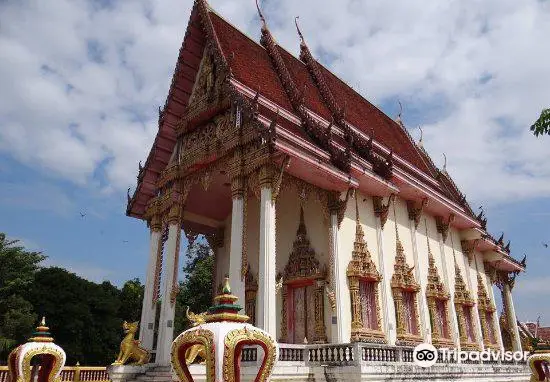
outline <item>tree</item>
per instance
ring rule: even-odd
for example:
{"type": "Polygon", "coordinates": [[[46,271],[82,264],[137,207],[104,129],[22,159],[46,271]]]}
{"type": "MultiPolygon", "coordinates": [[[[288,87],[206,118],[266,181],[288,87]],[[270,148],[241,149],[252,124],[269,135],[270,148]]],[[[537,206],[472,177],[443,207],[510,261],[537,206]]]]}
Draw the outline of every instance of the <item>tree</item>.
{"type": "Polygon", "coordinates": [[[139,321],[140,319],[144,291],[144,287],[138,278],[135,278],[126,282],[123,286],[119,297],[120,301],[120,307],[118,315],[120,317],[124,320],[131,321],[139,321]]]}
{"type": "Polygon", "coordinates": [[[537,121],[532,125],[530,129],[533,133],[534,135],[538,137],[540,135],[550,135],[550,108],[546,109],[544,109],[541,113],[541,114],[537,121]]]}
{"type": "Polygon", "coordinates": [[[27,292],[34,279],[35,273],[40,267],[40,262],[46,258],[39,252],[26,251],[20,244],[18,240],[7,240],[5,233],[0,233],[0,359],[4,360],[11,349],[23,341],[32,334],[37,317],[33,312],[32,306],[26,299],[27,292]]]}
{"type": "Polygon", "coordinates": [[[187,262],[183,269],[185,276],[185,280],[180,283],[180,290],[177,297],[176,303],[175,336],[190,327],[190,323],[187,319],[185,313],[188,306],[190,310],[196,313],[200,313],[206,311],[212,304],[212,297],[213,293],[212,288],[213,282],[214,258],[208,244],[199,239],[194,241],[192,245],[188,247],[186,256],[187,262]]]}
{"type": "Polygon", "coordinates": [[[114,286],[108,282],[97,284],[84,279],[62,268],[52,267],[42,269],[37,272],[29,294],[29,300],[38,314],[46,317],[48,325],[52,328],[52,333],[55,340],[67,353],[67,364],[74,364],[78,361],[83,364],[92,365],[101,365],[110,364],[115,359],[122,336],[122,320],[119,316],[120,306],[120,291],[114,286]]]}

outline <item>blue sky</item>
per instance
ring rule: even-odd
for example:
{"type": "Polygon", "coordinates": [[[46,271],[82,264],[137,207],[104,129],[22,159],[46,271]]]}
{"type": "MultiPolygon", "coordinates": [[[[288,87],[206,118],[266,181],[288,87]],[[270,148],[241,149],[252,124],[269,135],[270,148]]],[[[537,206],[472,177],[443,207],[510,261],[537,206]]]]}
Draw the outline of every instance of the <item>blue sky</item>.
{"type": "MultiPolygon", "coordinates": [[[[60,265],[94,281],[110,280],[119,285],[127,279],[144,276],[148,246],[148,231],[144,223],[125,216],[126,188],[134,186],[138,160],[145,160],[156,130],[157,107],[163,105],[192,4],[191,0],[81,1],[58,0],[51,3],[24,1],[0,2],[0,223],[0,230],[49,256],[47,264],[60,265]]],[[[397,99],[404,104],[403,118],[415,140],[419,137],[418,125],[423,125],[424,144],[437,166],[442,166],[444,152],[448,157],[448,170],[475,208],[483,204],[489,219],[489,230],[497,236],[504,230],[517,259],[528,253],[528,273],[519,277],[514,290],[519,318],[534,321],[539,314],[550,325],[549,251],[540,242],[550,242],[547,231],[550,221],[550,169],[546,164],[550,155],[550,139],[533,137],[527,129],[548,102],[550,51],[542,49],[550,32],[550,10],[549,1],[467,1],[442,4],[439,0],[424,1],[421,8],[406,1],[385,2],[380,0],[331,2],[283,0],[263,5],[271,28],[278,41],[296,55],[299,46],[293,22],[296,15],[309,45],[318,58],[392,117],[397,116],[397,99]]],[[[211,3],[217,11],[257,40],[260,33],[253,0],[229,2],[218,0],[211,3]]]]}

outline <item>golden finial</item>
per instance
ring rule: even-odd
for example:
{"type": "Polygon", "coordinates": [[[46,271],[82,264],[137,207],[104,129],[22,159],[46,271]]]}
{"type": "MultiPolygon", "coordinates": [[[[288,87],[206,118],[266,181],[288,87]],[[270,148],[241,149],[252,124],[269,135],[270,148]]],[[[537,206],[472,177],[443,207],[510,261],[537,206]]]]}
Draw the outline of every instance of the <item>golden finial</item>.
{"type": "Polygon", "coordinates": [[[42,327],[46,327],[46,325],[45,316],[43,316],[41,321],[40,324],[42,327]]]}

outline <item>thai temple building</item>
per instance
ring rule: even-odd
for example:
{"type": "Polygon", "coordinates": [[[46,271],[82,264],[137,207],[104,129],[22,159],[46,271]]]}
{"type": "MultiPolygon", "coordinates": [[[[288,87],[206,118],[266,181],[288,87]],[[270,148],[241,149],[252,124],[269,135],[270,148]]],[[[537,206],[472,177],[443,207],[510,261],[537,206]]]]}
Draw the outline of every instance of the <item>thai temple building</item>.
{"type": "MultiPolygon", "coordinates": [[[[436,167],[421,143],[413,140],[399,117],[393,120],[323,66],[308,48],[307,37],[297,31],[298,59],[278,44],[259,8],[262,25],[258,44],[212,10],[205,0],[195,0],[165,105],[159,111],[158,132],[144,165],[140,165],[136,190],[128,196],[127,215],[145,221],[150,229],[150,250],[139,338],[144,349],[153,349],[156,365],[169,365],[174,331],[175,298],[177,293],[181,234],[206,236],[215,257],[215,292],[228,274],[233,294],[238,297],[250,322],[276,338],[281,351],[271,380],[377,380],[372,373],[388,378],[410,378],[419,368],[411,364],[414,345],[431,342],[436,348],[522,350],[512,294],[515,277],[525,269],[525,259],[520,262],[511,257],[509,241],[489,235],[483,213],[475,214],[447,171],[436,167]],[[502,298],[505,320],[500,319],[495,300],[502,298]],[[160,320],[155,328],[155,313],[160,299],[160,320]],[[502,296],[492,293],[495,284],[502,296]],[[328,378],[328,364],[335,379],[328,378]]],[[[438,364],[437,379],[425,368],[418,380],[480,379],[495,381],[526,380],[527,368],[514,362],[481,364],[438,364]]],[[[252,355],[242,363],[255,363],[252,355]]]]}

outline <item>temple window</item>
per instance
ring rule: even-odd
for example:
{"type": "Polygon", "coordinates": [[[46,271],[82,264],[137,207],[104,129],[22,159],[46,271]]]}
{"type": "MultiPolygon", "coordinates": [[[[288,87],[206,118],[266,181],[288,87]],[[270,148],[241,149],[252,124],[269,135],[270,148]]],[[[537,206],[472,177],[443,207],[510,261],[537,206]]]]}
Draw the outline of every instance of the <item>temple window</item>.
{"type": "Polygon", "coordinates": [[[397,330],[397,345],[404,345],[408,346],[415,345],[423,341],[420,332],[418,313],[417,293],[420,289],[420,287],[414,278],[413,272],[413,268],[408,266],[406,262],[403,247],[397,235],[396,258],[394,266],[394,273],[391,280],[392,293],[395,306],[397,330]]]}
{"type": "Polygon", "coordinates": [[[443,338],[449,338],[449,332],[447,319],[447,315],[446,300],[436,300],[436,324],[443,338]]]}
{"type": "Polygon", "coordinates": [[[475,324],[473,318],[473,308],[475,302],[467,289],[460,270],[456,262],[456,257],[455,260],[455,289],[454,298],[455,308],[459,329],[461,349],[470,350],[479,350],[479,346],[477,342],[475,331],[475,324]]]}
{"type": "Polygon", "coordinates": [[[375,295],[375,283],[371,281],[366,281],[362,280],[360,283],[361,312],[363,327],[367,329],[373,329],[377,330],[378,328],[375,295]]]}
{"type": "Polygon", "coordinates": [[[496,309],[488,295],[480,274],[478,273],[477,277],[478,291],[478,302],[477,306],[480,323],[482,330],[483,342],[486,347],[498,347],[497,341],[495,333],[494,313],[496,309]]]}
{"type": "Polygon", "coordinates": [[[470,306],[462,306],[465,324],[465,330],[468,343],[469,342],[475,342],[474,325],[473,327],[472,316],[472,310],[470,306]]]}
{"type": "Polygon", "coordinates": [[[352,256],[347,268],[347,274],[350,292],[352,321],[351,326],[351,340],[364,342],[385,343],[386,341],[385,336],[381,328],[379,296],[378,288],[381,277],[372,259],[366,243],[364,239],[364,233],[359,218],[357,199],[356,200],[356,229],[354,245],[352,256]]]}
{"type": "Polygon", "coordinates": [[[318,343],[326,341],[324,318],[324,282],[326,270],[322,269],[315,255],[315,251],[311,248],[304,221],[303,209],[300,207],[300,221],[291,253],[283,274],[282,302],[281,335],[280,342],[295,343],[314,342],[318,343]]]}
{"type": "Polygon", "coordinates": [[[415,295],[417,293],[409,291],[404,291],[403,294],[404,308],[405,314],[406,332],[409,334],[418,335],[418,328],[417,321],[415,295]]]}
{"type": "Polygon", "coordinates": [[[437,347],[446,347],[454,345],[449,327],[449,320],[448,303],[450,296],[445,286],[440,278],[433,254],[432,254],[426,225],[426,236],[428,251],[428,270],[426,294],[427,301],[430,317],[432,333],[432,344],[437,347]]]}

